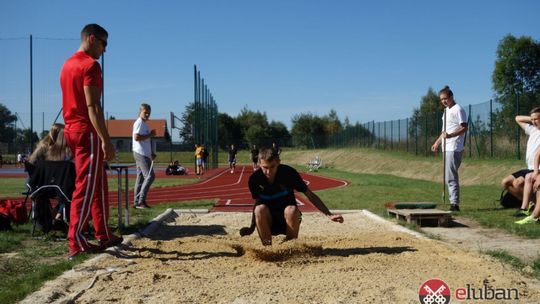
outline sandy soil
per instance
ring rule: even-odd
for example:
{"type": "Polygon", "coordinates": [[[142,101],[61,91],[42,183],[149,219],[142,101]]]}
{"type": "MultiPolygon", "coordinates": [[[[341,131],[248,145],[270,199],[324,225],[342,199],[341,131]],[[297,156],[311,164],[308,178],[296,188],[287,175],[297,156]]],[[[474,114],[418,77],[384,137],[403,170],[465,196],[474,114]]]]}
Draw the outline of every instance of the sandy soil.
{"type": "Polygon", "coordinates": [[[299,240],[284,242],[280,236],[274,239],[274,246],[262,247],[256,234],[240,239],[237,229],[249,223],[249,214],[239,213],[181,214],[172,222],[162,225],[152,235],[134,241],[119,251],[88,261],[54,281],[48,283],[42,290],[27,298],[24,303],[76,302],[81,303],[338,303],[419,303],[419,286],[430,278],[439,278],[445,281],[453,291],[461,287],[483,288],[484,284],[494,288],[515,288],[519,289],[519,303],[535,303],[540,297],[540,285],[538,281],[525,278],[509,267],[486,256],[452,247],[443,243],[396,230],[402,228],[376,218],[365,212],[344,214],[345,224],[332,223],[321,214],[304,214],[299,240]]]}

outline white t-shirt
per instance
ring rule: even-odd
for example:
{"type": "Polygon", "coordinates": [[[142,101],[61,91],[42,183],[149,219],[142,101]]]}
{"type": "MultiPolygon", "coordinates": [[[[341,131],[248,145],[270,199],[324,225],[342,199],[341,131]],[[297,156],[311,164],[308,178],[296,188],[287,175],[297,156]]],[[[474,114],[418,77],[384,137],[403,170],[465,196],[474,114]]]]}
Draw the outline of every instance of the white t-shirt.
{"type": "Polygon", "coordinates": [[[537,150],[540,146],[540,130],[529,123],[525,129],[525,133],[530,136],[529,137],[527,142],[526,155],[526,161],[527,167],[529,170],[533,170],[534,166],[534,158],[537,150]]]}
{"type": "MultiPolygon", "coordinates": [[[[455,104],[450,108],[445,109],[447,118],[446,133],[450,134],[456,131],[462,123],[467,123],[467,116],[465,111],[459,104],[455,104]]],[[[446,147],[443,147],[443,151],[452,151],[459,152],[464,150],[465,136],[466,132],[458,136],[449,138],[446,138],[446,147]]],[[[442,131],[446,130],[444,128],[445,124],[444,117],[444,113],[442,119],[443,127],[442,131]]]]}
{"type": "Polygon", "coordinates": [[[150,135],[151,131],[148,125],[139,117],[135,122],[133,126],[132,142],[132,151],[145,156],[151,158],[152,154],[151,139],[150,137],[144,140],[138,141],[135,140],[135,134],[144,135],[142,136],[150,135]]]}

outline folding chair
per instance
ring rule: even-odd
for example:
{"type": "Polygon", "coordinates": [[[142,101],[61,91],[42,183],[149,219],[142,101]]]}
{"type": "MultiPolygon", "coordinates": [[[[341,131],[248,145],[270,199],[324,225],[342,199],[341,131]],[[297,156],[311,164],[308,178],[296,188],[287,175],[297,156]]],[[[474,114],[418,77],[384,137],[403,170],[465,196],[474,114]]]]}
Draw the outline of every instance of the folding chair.
{"type": "Polygon", "coordinates": [[[322,159],[317,155],[314,159],[308,162],[307,166],[310,172],[311,171],[318,171],[318,170],[322,165],[322,159]]]}
{"type": "Polygon", "coordinates": [[[73,162],[67,161],[38,161],[34,164],[25,161],[25,168],[29,175],[29,178],[26,184],[27,188],[25,204],[30,197],[32,204],[31,210],[32,230],[32,237],[35,234],[36,228],[40,228],[47,235],[49,231],[57,229],[66,232],[67,228],[66,223],[69,217],[69,206],[75,186],[75,166],[73,162]],[[56,228],[53,224],[54,217],[56,213],[50,202],[51,198],[58,200],[57,208],[63,202],[65,206],[62,211],[63,224],[56,228]]]}

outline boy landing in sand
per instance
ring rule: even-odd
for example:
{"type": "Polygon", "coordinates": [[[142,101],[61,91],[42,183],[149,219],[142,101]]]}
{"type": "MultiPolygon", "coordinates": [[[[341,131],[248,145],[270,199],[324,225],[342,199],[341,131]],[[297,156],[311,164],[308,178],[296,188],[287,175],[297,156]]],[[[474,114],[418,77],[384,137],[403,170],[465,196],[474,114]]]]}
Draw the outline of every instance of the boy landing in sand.
{"type": "Polygon", "coordinates": [[[294,194],[294,190],[301,192],[309,199],[311,203],[332,221],[342,223],[344,218],[338,214],[332,214],[319,197],[309,189],[297,171],[293,168],[286,165],[280,164],[279,154],[273,149],[261,149],[258,156],[260,170],[255,171],[249,178],[249,188],[253,197],[256,201],[253,211],[251,226],[242,228],[240,231],[241,236],[250,235],[256,227],[260,238],[263,245],[272,245],[272,235],[286,234],[286,240],[297,239],[301,221],[301,213],[297,205],[294,194]]]}

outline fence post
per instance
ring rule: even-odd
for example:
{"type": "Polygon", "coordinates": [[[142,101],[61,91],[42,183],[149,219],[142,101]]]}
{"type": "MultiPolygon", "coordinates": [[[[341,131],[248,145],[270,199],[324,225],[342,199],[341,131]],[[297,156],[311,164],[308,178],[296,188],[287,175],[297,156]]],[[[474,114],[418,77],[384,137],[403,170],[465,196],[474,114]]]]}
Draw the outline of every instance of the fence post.
{"type": "Polygon", "coordinates": [[[424,150],[426,156],[427,154],[427,141],[428,133],[427,135],[428,125],[428,115],[425,115],[425,120],[424,137],[424,145],[425,143],[424,150]]]}
{"type": "Polygon", "coordinates": [[[387,146],[387,131],[386,124],[387,126],[387,121],[384,121],[384,145],[383,149],[386,150],[387,146]]]}
{"type": "Polygon", "coordinates": [[[391,130],[390,139],[390,150],[393,150],[393,120],[389,121],[391,122],[391,127],[390,125],[391,130]]]}
{"type": "Polygon", "coordinates": [[[493,101],[494,100],[490,99],[490,155],[493,159],[494,154],[493,135],[493,112],[492,105],[493,101]]]}
{"type": "Polygon", "coordinates": [[[409,144],[409,138],[408,134],[410,133],[408,133],[409,127],[409,118],[406,118],[406,151],[409,152],[408,148],[409,144]]]}
{"type": "Polygon", "coordinates": [[[371,145],[373,145],[375,140],[375,122],[373,119],[372,124],[372,140],[371,145]]]}
{"type": "Polygon", "coordinates": [[[414,126],[415,130],[415,155],[418,155],[418,120],[417,120],[414,126]]]}

